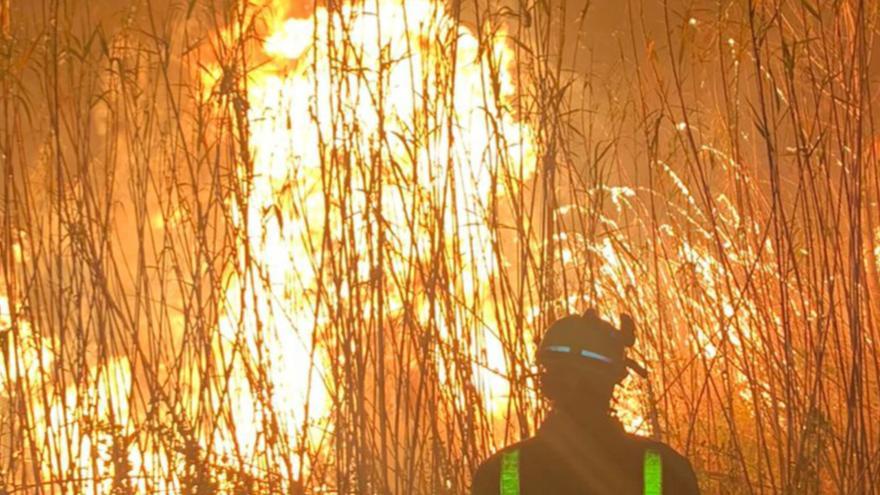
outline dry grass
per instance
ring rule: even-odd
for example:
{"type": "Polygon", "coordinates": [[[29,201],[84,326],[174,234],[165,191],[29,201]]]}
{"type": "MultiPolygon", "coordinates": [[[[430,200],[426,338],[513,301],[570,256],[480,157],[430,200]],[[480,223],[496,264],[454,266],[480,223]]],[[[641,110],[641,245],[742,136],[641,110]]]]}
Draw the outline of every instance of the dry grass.
{"type": "Polygon", "coordinates": [[[631,429],[661,437],[691,458],[706,493],[877,493],[880,480],[880,324],[880,176],[874,127],[878,4],[861,0],[813,1],[629,2],[614,38],[594,39],[598,4],[455,2],[430,14],[380,3],[418,34],[386,42],[394,26],[384,22],[375,2],[333,10],[328,23],[312,22],[312,50],[295,62],[265,56],[261,44],[286,13],[245,2],[2,0],[0,11],[0,168],[0,296],[0,492],[10,493],[395,493],[464,493],[472,470],[492,449],[531,433],[546,409],[535,396],[530,353],[539,330],[557,316],[596,304],[607,314],[629,311],[640,325],[638,352],[651,370],[651,381],[629,380],[620,395],[621,415],[631,429]],[[305,93],[276,100],[265,84],[305,80],[305,93]],[[420,51],[426,64],[405,65],[420,51]],[[376,41],[360,39],[368,23],[376,41]]]}

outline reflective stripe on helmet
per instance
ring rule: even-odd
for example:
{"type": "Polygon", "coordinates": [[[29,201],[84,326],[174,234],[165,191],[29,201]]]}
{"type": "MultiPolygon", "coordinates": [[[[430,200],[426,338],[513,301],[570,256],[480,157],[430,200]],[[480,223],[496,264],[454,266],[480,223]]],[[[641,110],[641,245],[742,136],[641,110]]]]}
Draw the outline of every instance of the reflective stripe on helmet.
{"type": "Polygon", "coordinates": [[[519,452],[516,448],[502,454],[501,462],[500,485],[500,495],[520,495],[519,466],[519,452]]]}
{"type": "Polygon", "coordinates": [[[569,346],[557,345],[550,345],[545,348],[547,351],[564,353],[568,353],[572,350],[569,346]]]}
{"type": "MultiPolygon", "coordinates": [[[[611,363],[614,361],[612,359],[604,355],[591,351],[585,349],[580,351],[580,355],[587,358],[601,361],[607,363],[611,363]]],[[[545,351],[561,353],[571,353],[571,347],[563,345],[549,345],[544,348],[545,351]]]]}
{"type": "Polygon", "coordinates": [[[650,449],[646,449],[644,457],[643,475],[644,479],[644,495],[662,495],[662,458],[659,453],[650,449]]]}
{"type": "Polygon", "coordinates": [[[612,363],[612,359],[608,357],[591,351],[585,350],[581,350],[581,356],[601,361],[607,363],[612,363]]]}

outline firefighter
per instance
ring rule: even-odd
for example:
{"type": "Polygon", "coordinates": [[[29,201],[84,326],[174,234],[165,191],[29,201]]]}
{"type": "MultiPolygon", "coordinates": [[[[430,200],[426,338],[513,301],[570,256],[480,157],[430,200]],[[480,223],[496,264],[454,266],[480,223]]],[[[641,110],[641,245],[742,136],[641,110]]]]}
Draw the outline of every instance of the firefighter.
{"type": "Polygon", "coordinates": [[[592,308],[582,315],[572,315],[559,319],[550,326],[540,343],[537,356],[540,369],[540,389],[552,405],[552,410],[535,436],[501,450],[483,463],[474,474],[471,495],[626,495],[699,494],[694,473],[688,460],[663,443],[626,433],[610,409],[614,387],[622,381],[630,368],[644,374],[644,369],[626,357],[625,349],[634,343],[634,323],[628,315],[622,315],[619,329],[599,317],[592,308]]]}

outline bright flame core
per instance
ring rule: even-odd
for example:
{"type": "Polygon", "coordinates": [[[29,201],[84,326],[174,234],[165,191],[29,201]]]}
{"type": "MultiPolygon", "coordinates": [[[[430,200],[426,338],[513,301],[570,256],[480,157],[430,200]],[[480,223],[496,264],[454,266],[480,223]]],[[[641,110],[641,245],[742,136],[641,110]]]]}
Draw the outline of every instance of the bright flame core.
{"type": "MultiPolygon", "coordinates": [[[[512,75],[513,53],[501,34],[493,37],[484,51],[474,34],[449,18],[438,3],[385,0],[371,8],[346,6],[334,12],[319,7],[310,20],[287,19],[265,40],[265,51],[272,61],[248,76],[248,136],[253,158],[245,213],[236,210],[236,220],[248,235],[240,271],[262,282],[238,281],[229,289],[230,315],[220,329],[227,343],[244,336],[252,357],[258,355],[273,387],[270,405],[279,417],[295,418],[283,428],[295,445],[301,424],[322,424],[329,412],[328,389],[342,386],[332,381],[327,347],[362,343],[340,341],[338,318],[352,317],[371,322],[393,321],[409,306],[421,325],[434,324],[445,341],[454,338],[466,321],[430,304],[424,288],[462,294],[464,308],[485,293],[498,255],[490,218],[493,198],[513,193],[532,172],[535,160],[530,129],[509,110],[516,93],[512,75]],[[458,271],[441,284],[433,276],[413,277],[413,269],[439,256],[460,260],[458,271]],[[382,286],[383,298],[362,291],[360,285],[382,286]]],[[[235,408],[238,424],[259,424],[251,408],[255,394],[244,379],[237,381],[242,407],[235,408]]],[[[487,365],[498,372],[505,369],[500,342],[487,331],[487,365]]],[[[238,429],[235,444],[258,450],[259,430],[238,429]]],[[[491,382],[495,400],[506,393],[506,382],[479,369],[478,374],[491,382]]],[[[485,303],[479,319],[484,325],[494,320],[490,305],[485,303]]],[[[386,332],[387,328],[375,323],[372,332],[386,332]]],[[[333,366],[345,365],[335,354],[333,366]]]]}

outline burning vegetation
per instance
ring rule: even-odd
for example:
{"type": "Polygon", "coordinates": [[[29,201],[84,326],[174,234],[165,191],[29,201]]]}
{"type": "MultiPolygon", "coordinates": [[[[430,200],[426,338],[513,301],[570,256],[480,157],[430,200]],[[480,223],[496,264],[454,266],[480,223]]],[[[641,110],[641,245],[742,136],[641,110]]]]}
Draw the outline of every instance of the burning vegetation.
{"type": "Polygon", "coordinates": [[[339,2],[173,0],[0,2],[0,493],[316,493],[449,494],[466,492],[475,466],[496,447],[532,433],[548,410],[535,390],[534,345],[554,318],[596,305],[607,315],[629,312],[638,324],[636,350],[650,377],[628,377],[617,398],[627,430],[661,438],[690,458],[705,493],[878,493],[880,480],[880,166],[874,128],[880,3],[844,0],[831,5],[807,0],[745,1],[557,2],[382,0],[339,2]]]}

